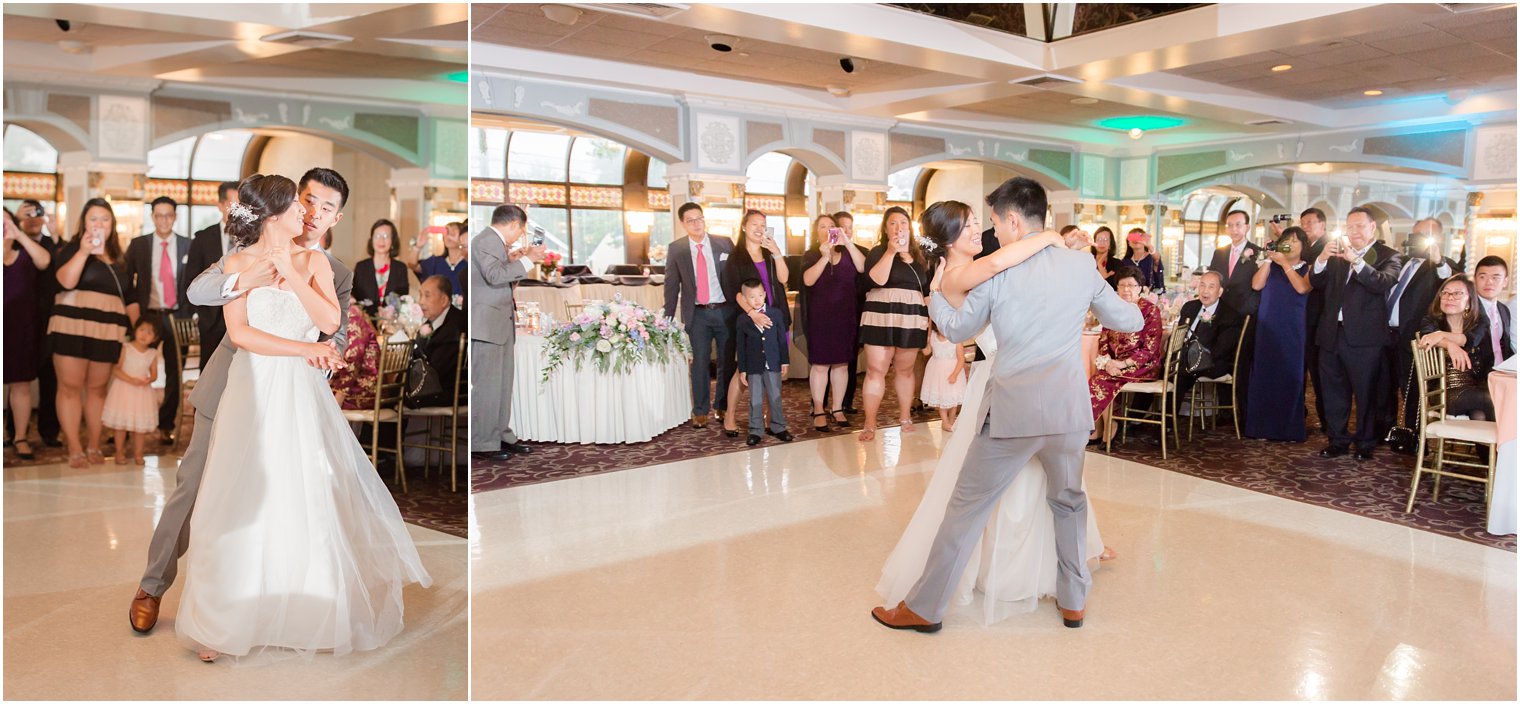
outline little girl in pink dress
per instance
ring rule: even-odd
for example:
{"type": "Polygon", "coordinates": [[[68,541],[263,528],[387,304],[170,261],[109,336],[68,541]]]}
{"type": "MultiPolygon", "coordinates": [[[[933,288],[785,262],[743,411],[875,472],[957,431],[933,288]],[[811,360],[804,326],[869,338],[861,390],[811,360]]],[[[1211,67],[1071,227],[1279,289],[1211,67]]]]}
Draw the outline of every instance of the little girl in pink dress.
{"type": "Polygon", "coordinates": [[[137,321],[133,328],[133,338],[122,347],[121,357],[113,370],[113,377],[104,406],[102,417],[103,425],[114,430],[116,451],[115,462],[119,465],[128,464],[125,441],[127,432],[133,432],[133,458],[138,465],[144,465],[144,434],[154,432],[158,426],[159,400],[151,385],[157,378],[160,353],[153,345],[159,338],[157,322],[146,316],[137,321]]]}
{"type": "Polygon", "coordinates": [[[943,337],[931,323],[929,345],[924,352],[932,356],[925,368],[920,397],[925,405],[939,409],[942,422],[942,431],[947,433],[953,430],[966,389],[967,377],[967,368],[961,346],[954,343],[943,337]]]}

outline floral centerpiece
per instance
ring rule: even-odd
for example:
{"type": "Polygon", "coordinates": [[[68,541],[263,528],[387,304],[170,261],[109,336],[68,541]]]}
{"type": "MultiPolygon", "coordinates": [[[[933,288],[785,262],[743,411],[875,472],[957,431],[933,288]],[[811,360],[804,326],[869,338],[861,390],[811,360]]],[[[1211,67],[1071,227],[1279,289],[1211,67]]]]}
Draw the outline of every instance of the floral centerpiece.
{"type": "Polygon", "coordinates": [[[393,328],[398,327],[406,331],[409,337],[414,336],[426,319],[421,306],[409,295],[398,296],[390,293],[385,299],[377,314],[377,319],[387,326],[393,328]]]}
{"type": "Polygon", "coordinates": [[[561,263],[564,257],[559,253],[551,250],[544,253],[543,260],[538,264],[546,280],[561,270],[561,263]]]}
{"type": "Polygon", "coordinates": [[[655,245],[650,247],[649,252],[649,257],[651,264],[657,265],[661,265],[665,264],[668,253],[668,247],[665,245],[655,245]]]}
{"type": "Polygon", "coordinates": [[[545,337],[547,362],[542,372],[542,381],[547,382],[553,372],[570,360],[578,371],[589,357],[598,371],[625,374],[642,362],[679,361],[687,364],[691,353],[689,343],[680,327],[661,313],[657,313],[637,304],[624,301],[619,296],[609,303],[588,303],[581,312],[569,322],[556,328],[545,337]]]}

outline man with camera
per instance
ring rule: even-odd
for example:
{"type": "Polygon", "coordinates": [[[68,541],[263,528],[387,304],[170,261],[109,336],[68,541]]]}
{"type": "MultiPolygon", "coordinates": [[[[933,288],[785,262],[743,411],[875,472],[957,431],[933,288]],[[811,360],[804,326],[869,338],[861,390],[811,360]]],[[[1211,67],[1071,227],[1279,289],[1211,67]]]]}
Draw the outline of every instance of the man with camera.
{"type": "Polygon", "coordinates": [[[1459,271],[1456,262],[1443,255],[1443,227],[1436,219],[1426,218],[1415,223],[1412,234],[1405,240],[1404,253],[1405,258],[1396,283],[1388,296],[1389,315],[1388,324],[1392,342],[1385,354],[1378,383],[1379,400],[1376,432],[1379,437],[1385,437],[1389,429],[1398,423],[1410,429],[1416,427],[1419,403],[1412,378],[1413,353],[1410,343],[1415,339],[1442,282],[1459,271]],[[1398,417],[1400,398],[1405,405],[1402,418],[1398,417]]]}
{"type": "Polygon", "coordinates": [[[525,235],[528,214],[519,206],[504,203],[493,210],[490,224],[475,237],[470,246],[476,261],[469,269],[471,300],[474,322],[470,327],[471,381],[473,401],[470,405],[472,457],[500,462],[516,454],[527,454],[532,450],[519,442],[510,425],[515,338],[515,312],[514,287],[544,255],[543,237],[539,233],[524,247],[512,249],[525,235]]]}

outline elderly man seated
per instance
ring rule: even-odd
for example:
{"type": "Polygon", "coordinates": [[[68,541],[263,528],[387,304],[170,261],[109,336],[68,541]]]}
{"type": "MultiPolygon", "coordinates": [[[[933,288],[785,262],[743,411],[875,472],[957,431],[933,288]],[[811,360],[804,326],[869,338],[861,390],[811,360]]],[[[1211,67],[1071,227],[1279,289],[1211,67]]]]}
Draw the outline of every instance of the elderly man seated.
{"type": "Polygon", "coordinates": [[[1177,382],[1178,399],[1185,399],[1199,378],[1216,378],[1231,373],[1243,323],[1243,317],[1221,300],[1224,288],[1222,275],[1215,271],[1206,271],[1200,276],[1197,286],[1198,298],[1183,304],[1177,325],[1187,327],[1189,341],[1196,339],[1210,354],[1210,362],[1207,366],[1191,371],[1187,371],[1188,361],[1186,357],[1181,361],[1177,382]]]}

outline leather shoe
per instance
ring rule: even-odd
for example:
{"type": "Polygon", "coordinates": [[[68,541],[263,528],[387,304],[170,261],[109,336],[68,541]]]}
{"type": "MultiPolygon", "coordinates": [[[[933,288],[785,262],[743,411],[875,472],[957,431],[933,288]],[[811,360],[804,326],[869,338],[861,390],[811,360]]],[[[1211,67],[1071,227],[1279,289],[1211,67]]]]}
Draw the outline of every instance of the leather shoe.
{"type": "Polygon", "coordinates": [[[512,458],[512,453],[504,448],[496,451],[487,451],[471,452],[472,458],[490,461],[502,461],[512,458]]]}
{"type": "Polygon", "coordinates": [[[882,606],[875,607],[872,611],[872,616],[876,621],[889,628],[900,630],[912,630],[924,633],[934,633],[941,629],[942,623],[931,623],[915,613],[906,606],[905,602],[900,602],[896,608],[888,609],[882,606]]]}
{"type": "Polygon", "coordinates": [[[794,440],[794,437],[786,430],[778,432],[772,432],[767,429],[766,433],[784,442],[790,442],[794,440]]]}
{"type": "Polygon", "coordinates": [[[150,632],[156,625],[158,618],[161,598],[150,595],[140,588],[133,599],[129,613],[131,625],[134,631],[145,634],[150,632]]]}
{"type": "Polygon", "coordinates": [[[699,415],[693,415],[691,422],[692,427],[698,429],[705,428],[708,422],[709,416],[705,414],[701,414],[699,415]]]}
{"type": "Polygon", "coordinates": [[[1365,448],[1359,448],[1355,451],[1354,458],[1358,461],[1368,461],[1373,459],[1373,450],[1370,446],[1365,448]]]}
{"type": "Polygon", "coordinates": [[[532,448],[521,443],[509,443],[502,446],[503,451],[510,454],[529,454],[532,452],[532,448]]]}
{"type": "Polygon", "coordinates": [[[1319,452],[1319,456],[1323,458],[1334,458],[1342,456],[1349,452],[1349,448],[1342,445],[1330,445],[1319,452]]]}
{"type": "Polygon", "coordinates": [[[1085,614],[1085,610],[1071,610],[1058,607],[1064,624],[1068,628],[1079,628],[1082,626],[1085,614]]]}
{"type": "Polygon", "coordinates": [[[761,441],[761,436],[752,434],[747,437],[746,444],[752,447],[758,445],[761,441]]]}

